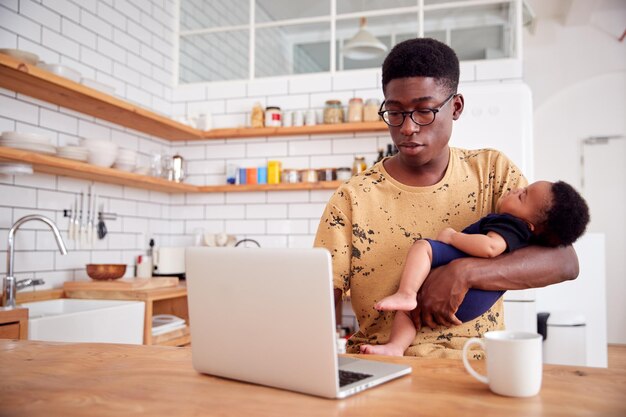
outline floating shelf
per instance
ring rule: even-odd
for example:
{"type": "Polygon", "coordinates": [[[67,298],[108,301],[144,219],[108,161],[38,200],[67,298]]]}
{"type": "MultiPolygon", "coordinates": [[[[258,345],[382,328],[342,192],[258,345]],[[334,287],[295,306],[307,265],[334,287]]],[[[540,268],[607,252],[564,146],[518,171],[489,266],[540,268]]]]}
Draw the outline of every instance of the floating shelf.
{"type": "Polygon", "coordinates": [[[105,120],[152,135],[171,140],[179,140],[202,139],[203,132],[120,99],[62,77],[55,75],[36,66],[30,65],[0,53],[0,87],[4,88],[105,120]]]}
{"type": "Polygon", "coordinates": [[[353,133],[387,131],[387,125],[381,121],[379,122],[345,123],[337,124],[323,124],[310,126],[292,127],[274,127],[252,128],[236,128],[214,129],[203,133],[205,139],[231,139],[255,137],[270,136],[286,136],[309,135],[336,134],[353,133]]]}
{"type": "Polygon", "coordinates": [[[288,136],[387,131],[387,127],[382,121],[376,122],[350,123],[294,127],[234,128],[226,128],[203,131],[188,126],[118,98],[59,76],[6,55],[0,53],[0,87],[20,93],[86,114],[145,133],[173,141],[182,141],[216,139],[232,139],[271,136],[288,136]]]}
{"type": "Polygon", "coordinates": [[[122,171],[117,169],[101,167],[78,161],[7,147],[0,147],[0,161],[9,162],[18,162],[31,164],[36,172],[58,175],[151,190],[169,193],[203,193],[226,192],[277,191],[311,190],[322,189],[336,189],[342,181],[332,181],[311,183],[277,184],[196,186],[191,184],[178,183],[155,177],[122,171]]]}
{"type": "Polygon", "coordinates": [[[0,160],[5,161],[27,163],[31,164],[36,172],[65,176],[82,179],[134,187],[171,193],[176,192],[198,192],[198,187],[193,185],[177,183],[163,179],[109,168],[101,167],[84,162],[6,147],[0,147],[0,160]]]}
{"type": "Polygon", "coordinates": [[[339,187],[344,182],[340,181],[320,181],[322,182],[300,183],[263,184],[226,185],[199,186],[199,192],[211,193],[212,192],[240,192],[263,191],[286,191],[309,190],[333,190],[339,187]]]}

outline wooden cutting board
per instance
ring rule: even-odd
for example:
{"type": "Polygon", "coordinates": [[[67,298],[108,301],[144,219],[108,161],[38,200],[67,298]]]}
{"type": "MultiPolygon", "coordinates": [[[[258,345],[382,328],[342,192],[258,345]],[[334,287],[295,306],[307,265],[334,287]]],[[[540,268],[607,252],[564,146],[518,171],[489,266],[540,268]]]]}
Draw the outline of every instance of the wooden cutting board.
{"type": "Polygon", "coordinates": [[[100,281],[95,280],[72,282],[64,282],[63,287],[64,291],[83,291],[88,290],[121,291],[129,290],[128,291],[151,289],[170,287],[174,287],[178,285],[179,281],[179,277],[160,277],[156,278],[123,278],[118,280],[100,281]]]}

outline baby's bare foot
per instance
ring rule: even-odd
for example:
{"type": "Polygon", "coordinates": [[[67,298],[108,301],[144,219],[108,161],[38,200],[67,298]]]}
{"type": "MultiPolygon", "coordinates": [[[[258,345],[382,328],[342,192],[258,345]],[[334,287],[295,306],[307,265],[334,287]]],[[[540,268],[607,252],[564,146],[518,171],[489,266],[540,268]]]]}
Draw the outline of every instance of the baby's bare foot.
{"type": "Polygon", "coordinates": [[[371,354],[391,356],[403,356],[404,352],[401,348],[398,348],[390,344],[383,345],[360,345],[360,352],[363,354],[371,354]]]}
{"type": "Polygon", "coordinates": [[[411,311],[415,309],[417,305],[416,296],[415,294],[394,293],[393,295],[386,297],[376,304],[375,307],[377,310],[386,311],[411,311]]]}

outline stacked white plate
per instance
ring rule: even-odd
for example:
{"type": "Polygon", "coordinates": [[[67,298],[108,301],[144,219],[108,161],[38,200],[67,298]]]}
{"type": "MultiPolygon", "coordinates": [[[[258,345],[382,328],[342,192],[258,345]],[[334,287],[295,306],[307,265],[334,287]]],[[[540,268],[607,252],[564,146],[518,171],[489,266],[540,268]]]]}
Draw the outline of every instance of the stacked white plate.
{"type": "Polygon", "coordinates": [[[44,135],[32,133],[23,133],[11,131],[4,131],[0,138],[0,146],[8,147],[52,155],[56,154],[56,147],[50,144],[50,139],[44,135]]]}
{"type": "Polygon", "coordinates": [[[115,161],[114,168],[125,171],[130,172],[134,170],[137,165],[137,159],[138,155],[136,151],[129,149],[123,148],[119,148],[117,153],[117,157],[115,161]]]}
{"type": "Polygon", "coordinates": [[[61,157],[74,160],[83,161],[83,162],[88,161],[89,151],[86,147],[73,145],[69,145],[67,146],[57,147],[57,155],[61,157]]]}
{"type": "Polygon", "coordinates": [[[80,145],[88,149],[89,153],[87,161],[91,164],[104,167],[111,167],[116,159],[118,146],[114,143],[106,140],[92,139],[82,139],[80,145]]]}
{"type": "Polygon", "coordinates": [[[52,73],[71,80],[77,83],[80,83],[81,77],[81,73],[73,69],[63,65],[59,64],[49,64],[41,61],[37,63],[37,66],[43,69],[52,73]]]}

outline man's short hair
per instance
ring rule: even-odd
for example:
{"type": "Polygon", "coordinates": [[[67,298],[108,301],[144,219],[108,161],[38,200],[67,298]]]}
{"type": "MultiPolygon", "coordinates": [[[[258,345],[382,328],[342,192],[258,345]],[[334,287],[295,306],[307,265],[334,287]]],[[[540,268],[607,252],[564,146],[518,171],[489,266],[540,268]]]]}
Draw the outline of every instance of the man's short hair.
{"type": "Polygon", "coordinates": [[[439,41],[429,38],[417,38],[404,41],[395,45],[383,62],[382,71],[382,84],[384,92],[387,85],[392,79],[411,77],[431,77],[436,79],[438,83],[448,89],[450,94],[457,92],[460,73],[458,57],[450,47],[439,41]]]}

